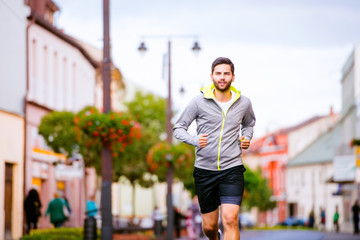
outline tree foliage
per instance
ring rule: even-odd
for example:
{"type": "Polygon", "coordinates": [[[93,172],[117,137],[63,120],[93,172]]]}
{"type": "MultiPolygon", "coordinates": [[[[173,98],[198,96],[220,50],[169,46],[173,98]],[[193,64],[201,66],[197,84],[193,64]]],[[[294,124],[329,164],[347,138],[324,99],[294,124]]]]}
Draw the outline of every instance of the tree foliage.
{"type": "Polygon", "coordinates": [[[161,136],[165,134],[166,112],[166,103],[165,99],[151,94],[145,94],[137,91],[133,100],[125,103],[129,114],[135,118],[137,122],[139,122],[142,127],[143,140],[135,142],[131,148],[126,153],[119,156],[119,161],[115,161],[117,165],[122,165],[116,168],[120,170],[116,174],[116,176],[124,176],[133,184],[138,183],[144,187],[150,187],[153,183],[152,179],[146,178],[147,169],[146,156],[150,148],[155,144],[160,141],[161,136]],[[120,163],[126,161],[126,165],[120,163]]]}
{"type": "MultiPolygon", "coordinates": [[[[166,126],[166,99],[154,95],[137,92],[133,101],[125,103],[131,115],[141,124],[143,132],[143,139],[147,139],[138,143],[138,149],[142,150],[135,152],[143,157],[141,162],[135,171],[141,172],[140,170],[154,174],[157,176],[159,181],[165,181],[166,175],[168,169],[169,163],[166,159],[166,154],[171,154],[174,162],[174,177],[183,182],[185,187],[194,194],[195,190],[192,174],[194,161],[194,147],[184,144],[180,144],[175,146],[171,146],[165,142],[160,141],[165,138],[166,126]],[[154,154],[154,150],[158,154],[154,163],[151,155],[154,154]],[[161,166],[155,170],[153,169],[154,165],[161,166]],[[162,151],[166,151],[165,155],[162,151]]],[[[148,183],[142,179],[144,178],[138,178],[138,181],[142,181],[142,185],[148,183]]]]}
{"type": "MultiPolygon", "coordinates": [[[[115,174],[116,178],[124,175],[130,182],[133,189],[133,203],[135,200],[135,185],[138,184],[143,187],[151,187],[154,183],[154,179],[150,177],[147,171],[146,155],[151,147],[155,144],[160,141],[161,136],[165,133],[166,113],[166,103],[165,99],[151,94],[145,94],[140,92],[136,92],[133,100],[125,103],[129,114],[135,118],[137,122],[139,122],[142,127],[141,129],[143,137],[141,141],[137,141],[122,154],[119,155],[114,163],[116,166],[115,174]]],[[[134,207],[132,215],[135,216],[134,207]]]]}
{"type": "Polygon", "coordinates": [[[246,168],[244,175],[245,183],[245,188],[244,192],[243,201],[244,206],[248,207],[249,209],[253,207],[258,207],[260,211],[264,211],[275,208],[276,202],[270,200],[271,195],[272,197],[272,192],[267,183],[266,179],[262,177],[260,168],[256,171],[251,170],[250,168],[246,168]]]}
{"type": "Polygon", "coordinates": [[[74,120],[75,114],[71,112],[64,111],[60,112],[55,111],[48,114],[43,117],[39,126],[38,130],[40,135],[42,135],[48,146],[50,146],[54,152],[61,153],[69,157],[71,156],[74,150],[78,149],[79,145],[76,139],[76,135],[74,127],[74,120]]]}
{"type": "MultiPolygon", "coordinates": [[[[141,125],[143,129],[144,137],[147,140],[142,143],[147,147],[147,150],[153,145],[161,140],[161,136],[165,135],[166,129],[166,100],[158,96],[151,94],[145,94],[140,92],[136,92],[133,100],[125,103],[125,106],[127,106],[128,111],[141,125]]],[[[144,156],[147,154],[145,152],[144,156]]]]}

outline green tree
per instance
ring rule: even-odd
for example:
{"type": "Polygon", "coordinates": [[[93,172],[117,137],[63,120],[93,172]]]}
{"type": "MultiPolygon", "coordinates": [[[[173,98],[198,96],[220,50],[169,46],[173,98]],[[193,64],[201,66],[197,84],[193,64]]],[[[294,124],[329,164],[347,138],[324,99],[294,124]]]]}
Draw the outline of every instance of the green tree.
{"type": "MultiPolygon", "coordinates": [[[[160,141],[161,137],[165,134],[166,114],[166,101],[165,99],[152,94],[147,94],[139,92],[136,92],[133,100],[125,103],[129,114],[141,124],[142,141],[137,141],[123,153],[116,156],[114,163],[116,167],[115,175],[117,179],[121,176],[125,176],[129,181],[133,189],[133,207],[135,203],[135,186],[138,184],[143,187],[151,187],[154,183],[153,178],[148,176],[146,156],[150,148],[155,144],[160,141]]],[[[135,208],[133,208],[133,218],[135,215],[135,208]]]]}
{"type": "Polygon", "coordinates": [[[59,112],[54,111],[44,116],[41,120],[38,130],[39,134],[42,135],[48,146],[50,146],[54,152],[61,153],[69,157],[71,156],[74,150],[78,149],[79,145],[76,139],[75,126],[74,121],[75,113],[65,111],[59,112]]]}
{"type": "MultiPolygon", "coordinates": [[[[160,97],[153,94],[147,94],[139,92],[136,92],[133,100],[125,103],[129,113],[140,123],[143,129],[144,137],[147,140],[143,143],[147,147],[147,151],[153,145],[161,140],[161,136],[164,136],[166,129],[166,99],[160,97]]],[[[144,152],[144,157],[147,152],[148,151],[144,152]]]]}
{"type": "Polygon", "coordinates": [[[133,101],[125,103],[130,114],[141,124],[143,137],[147,141],[141,141],[137,143],[136,150],[132,153],[134,154],[126,155],[131,158],[125,161],[129,163],[129,165],[123,168],[121,173],[129,179],[132,184],[137,183],[145,187],[147,186],[151,186],[152,182],[151,178],[149,179],[145,173],[148,172],[157,176],[158,180],[161,182],[165,181],[166,174],[168,170],[169,162],[166,161],[167,154],[171,154],[174,164],[174,177],[183,182],[185,187],[193,194],[195,193],[195,189],[192,175],[194,159],[194,147],[185,144],[181,144],[173,146],[161,141],[165,138],[166,126],[166,99],[154,95],[137,92],[133,101]],[[152,163],[148,161],[153,157],[146,157],[154,153],[154,149],[160,150],[158,148],[163,149],[159,151],[157,161],[162,162],[161,167],[154,172],[151,167],[159,163],[152,163]],[[169,151],[165,155],[160,151],[169,151]]]}
{"type": "Polygon", "coordinates": [[[245,184],[245,188],[244,192],[243,203],[247,208],[258,207],[260,211],[264,211],[272,209],[276,206],[276,202],[270,200],[271,195],[272,197],[272,192],[267,183],[266,179],[262,177],[260,169],[254,171],[247,167],[244,174],[245,184]]]}

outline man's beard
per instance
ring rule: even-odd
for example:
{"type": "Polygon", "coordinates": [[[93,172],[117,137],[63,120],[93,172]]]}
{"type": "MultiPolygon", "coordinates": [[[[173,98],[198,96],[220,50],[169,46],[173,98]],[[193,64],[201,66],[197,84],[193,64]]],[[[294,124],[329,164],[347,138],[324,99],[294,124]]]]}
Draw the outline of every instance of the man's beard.
{"type": "Polygon", "coordinates": [[[228,91],[231,86],[231,83],[233,82],[230,81],[226,84],[224,88],[220,88],[216,82],[214,80],[213,82],[216,90],[217,90],[221,92],[225,92],[228,91]]]}

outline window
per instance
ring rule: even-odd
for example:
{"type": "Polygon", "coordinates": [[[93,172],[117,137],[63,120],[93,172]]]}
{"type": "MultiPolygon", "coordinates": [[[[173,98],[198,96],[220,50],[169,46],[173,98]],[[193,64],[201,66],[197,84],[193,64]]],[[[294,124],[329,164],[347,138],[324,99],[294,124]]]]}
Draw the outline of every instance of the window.
{"type": "Polygon", "coordinates": [[[31,76],[29,84],[30,85],[29,88],[30,98],[34,98],[37,94],[36,95],[37,88],[36,90],[37,83],[36,85],[37,77],[37,41],[34,39],[33,38],[31,45],[31,54],[32,52],[31,59],[31,66],[32,64],[31,71],[31,76]]]}
{"type": "Polygon", "coordinates": [[[65,111],[67,108],[67,60],[65,57],[63,60],[63,87],[64,85],[63,91],[64,107],[65,111]]]}
{"type": "Polygon", "coordinates": [[[76,110],[76,89],[77,91],[76,86],[76,63],[73,63],[72,66],[72,95],[71,97],[72,101],[71,106],[72,104],[73,108],[72,110],[76,110]]]}
{"type": "Polygon", "coordinates": [[[49,90],[49,86],[48,71],[48,49],[46,45],[45,44],[43,51],[43,56],[44,54],[43,61],[43,87],[43,101],[44,105],[48,105],[48,104],[49,98],[48,100],[49,93],[48,95],[49,90]]]}
{"type": "Polygon", "coordinates": [[[59,82],[58,77],[58,53],[56,52],[54,52],[54,56],[53,60],[54,62],[54,72],[53,70],[54,77],[53,92],[54,108],[57,109],[58,105],[58,80],[59,82]]]}

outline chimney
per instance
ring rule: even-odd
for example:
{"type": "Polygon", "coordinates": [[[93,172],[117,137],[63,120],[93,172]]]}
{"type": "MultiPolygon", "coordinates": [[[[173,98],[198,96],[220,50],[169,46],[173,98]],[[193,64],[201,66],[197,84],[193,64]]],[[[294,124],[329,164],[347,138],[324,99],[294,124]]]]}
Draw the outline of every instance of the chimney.
{"type": "Polygon", "coordinates": [[[25,3],[37,14],[45,20],[49,22],[49,23],[53,25],[54,23],[54,13],[60,10],[60,8],[51,0],[27,0],[25,3]]]}

